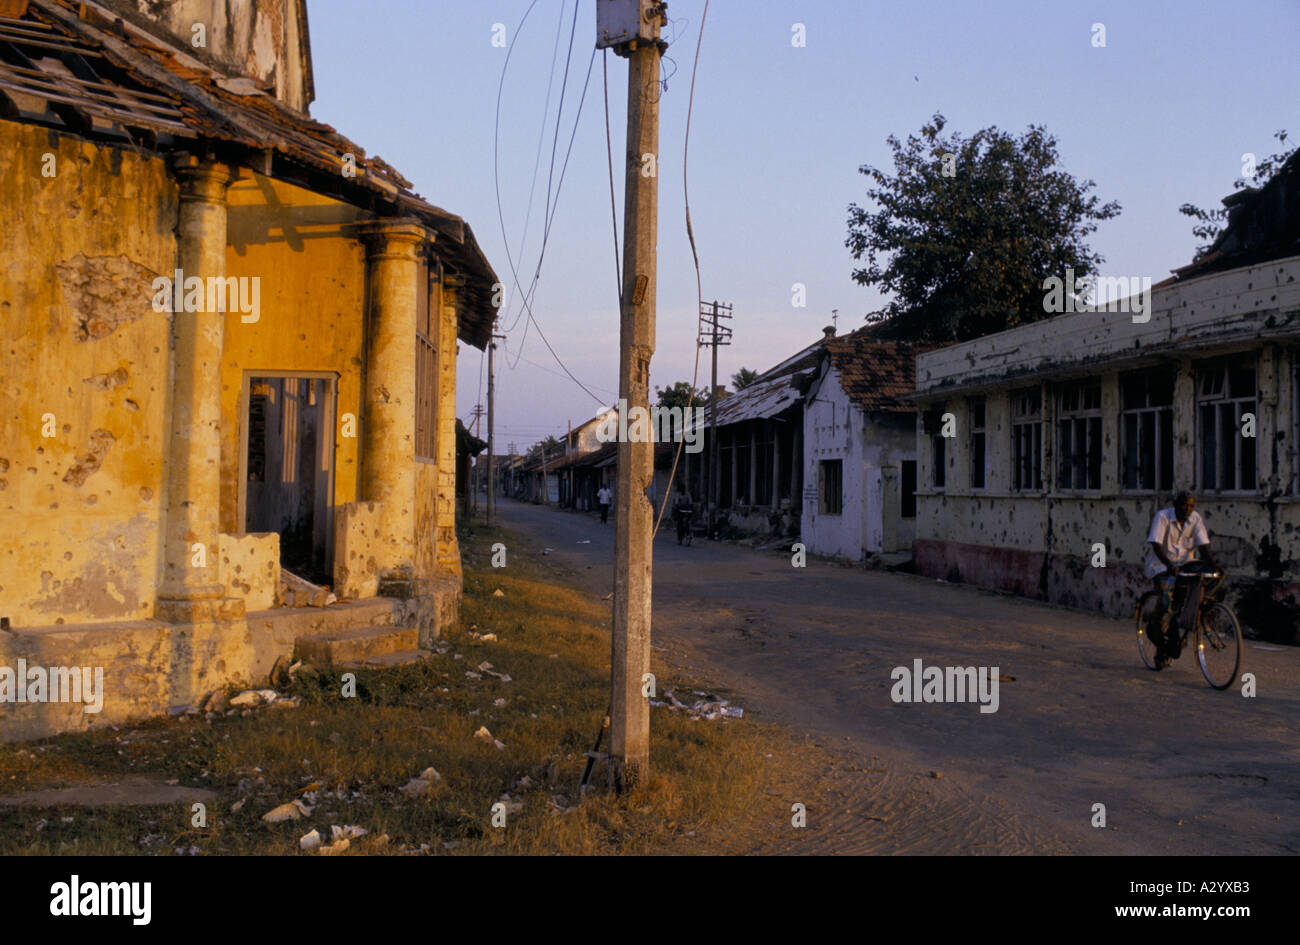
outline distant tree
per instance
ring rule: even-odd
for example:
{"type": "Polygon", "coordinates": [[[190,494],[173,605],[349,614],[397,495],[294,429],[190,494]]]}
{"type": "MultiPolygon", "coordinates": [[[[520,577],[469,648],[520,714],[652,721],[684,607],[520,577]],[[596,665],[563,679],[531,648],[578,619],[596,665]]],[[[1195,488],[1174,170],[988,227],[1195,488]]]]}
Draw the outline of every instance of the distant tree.
{"type": "Polygon", "coordinates": [[[875,184],[866,193],[878,208],[873,212],[850,203],[846,247],[867,265],[852,271],[855,282],[882,288],[893,297],[885,308],[868,316],[882,336],[939,342],[964,340],[1045,318],[1043,281],[1051,276],[1064,280],[1070,268],[1076,279],[1093,274],[1104,258],[1091,252],[1084,239],[1102,221],[1119,215],[1118,202],[1100,203],[1091,180],[1079,181],[1058,166],[1057,142],[1043,127],[1031,125],[1019,138],[990,126],[965,139],[958,134],[941,135],[947,120],[940,113],[903,143],[891,135],[887,140],[893,154],[894,174],[864,164],[858,170],[875,184]]]}
{"type": "Polygon", "coordinates": [[[542,459],[543,455],[547,461],[554,459],[563,454],[564,444],[554,436],[549,436],[530,447],[527,455],[530,461],[542,459]]]}
{"type": "MultiPolygon", "coordinates": [[[[1179,209],[1180,213],[1193,218],[1196,222],[1192,229],[1193,235],[1206,242],[1196,248],[1196,258],[1203,256],[1226,227],[1227,209],[1223,207],[1207,210],[1185,202],[1179,209]]],[[[1247,168],[1243,166],[1243,174],[1234,181],[1234,190],[1254,187],[1268,182],[1287,160],[1297,151],[1297,146],[1286,150],[1285,145],[1288,135],[1287,130],[1279,130],[1273,135],[1284,149],[1261,161],[1254,163],[1254,176],[1246,177],[1247,168]]]]}
{"type": "MultiPolygon", "coordinates": [[[[657,402],[658,406],[666,408],[682,407],[681,417],[685,417],[685,409],[692,405],[698,412],[707,401],[707,392],[693,388],[689,382],[679,381],[670,387],[656,388],[657,402]]],[[[678,437],[680,432],[680,424],[673,420],[671,434],[674,439],[678,437]]]]}
{"type": "Polygon", "coordinates": [[[742,367],[738,372],[732,375],[732,382],[735,390],[739,391],[749,386],[757,380],[758,376],[758,372],[742,367]]]}
{"type": "Polygon", "coordinates": [[[678,407],[685,408],[693,402],[697,406],[707,399],[707,392],[693,388],[689,382],[679,381],[670,387],[656,388],[657,404],[662,407],[678,407]]]}

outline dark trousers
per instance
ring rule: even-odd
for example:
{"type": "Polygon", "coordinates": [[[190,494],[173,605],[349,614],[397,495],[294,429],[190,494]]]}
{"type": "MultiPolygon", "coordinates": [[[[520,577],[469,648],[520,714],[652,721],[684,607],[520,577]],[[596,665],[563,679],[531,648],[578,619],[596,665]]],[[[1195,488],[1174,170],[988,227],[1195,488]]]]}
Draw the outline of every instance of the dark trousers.
{"type": "Polygon", "coordinates": [[[1169,639],[1172,635],[1173,594],[1176,581],[1175,577],[1163,571],[1153,578],[1154,587],[1159,596],[1153,626],[1151,632],[1159,650],[1172,656],[1177,655],[1173,648],[1178,645],[1178,641],[1169,639]]]}
{"type": "Polygon", "coordinates": [[[607,523],[608,514],[610,506],[608,503],[600,503],[600,514],[601,522],[603,525],[607,523]]]}

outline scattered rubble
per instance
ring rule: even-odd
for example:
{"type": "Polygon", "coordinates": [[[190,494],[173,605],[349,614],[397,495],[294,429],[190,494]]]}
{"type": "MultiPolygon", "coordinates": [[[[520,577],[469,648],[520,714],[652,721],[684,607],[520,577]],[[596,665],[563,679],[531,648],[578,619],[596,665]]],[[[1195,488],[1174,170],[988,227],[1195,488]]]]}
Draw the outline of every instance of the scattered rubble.
{"type": "Polygon", "coordinates": [[[400,789],[401,793],[407,797],[412,799],[420,797],[428,793],[432,788],[434,784],[442,780],[441,776],[433,767],[428,767],[418,776],[412,779],[400,789]]]}
{"type": "Polygon", "coordinates": [[[262,690],[245,690],[229,700],[229,706],[241,708],[272,704],[279,698],[278,693],[270,689],[262,690]]]}
{"type": "Polygon", "coordinates": [[[296,799],[280,805],[263,815],[262,820],[267,823],[277,823],[300,819],[311,814],[313,809],[300,799],[296,799]]]}
{"type": "Polygon", "coordinates": [[[508,674],[494,671],[492,663],[485,661],[478,665],[477,669],[482,673],[496,678],[502,682],[507,683],[512,682],[512,677],[508,674]]]}
{"type": "Polygon", "coordinates": [[[493,743],[498,750],[502,750],[506,747],[504,743],[493,736],[486,726],[482,726],[474,733],[474,737],[489,743],[493,743]]]}
{"type": "Polygon", "coordinates": [[[666,701],[651,700],[650,705],[654,707],[664,707],[672,711],[684,711],[693,720],[716,720],[722,718],[743,718],[743,708],[729,704],[729,700],[716,699],[705,693],[698,691],[694,694],[705,697],[689,705],[678,700],[671,690],[665,690],[666,701]]]}

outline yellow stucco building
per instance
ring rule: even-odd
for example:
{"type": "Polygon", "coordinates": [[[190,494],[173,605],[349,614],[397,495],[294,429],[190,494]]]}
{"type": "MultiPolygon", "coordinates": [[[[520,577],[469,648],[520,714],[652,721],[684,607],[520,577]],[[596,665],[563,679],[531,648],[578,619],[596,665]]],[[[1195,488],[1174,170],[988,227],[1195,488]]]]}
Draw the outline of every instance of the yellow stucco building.
{"type": "MultiPolygon", "coordinates": [[[[6,368],[0,372],[0,704],[0,739],[28,738],[190,706],[228,682],[258,683],[281,656],[375,652],[425,645],[456,617],[461,573],[455,534],[455,393],[457,340],[482,348],[490,336],[495,275],[464,221],[420,199],[397,172],[305,113],[312,93],[304,0],[261,0],[239,6],[245,33],[260,40],[259,58],[238,56],[239,28],[220,30],[228,45],[206,56],[190,48],[188,19],[151,23],[127,3],[0,0],[0,165],[0,331],[6,368]],[[29,667],[103,667],[103,708],[89,713],[84,701],[16,698],[18,661],[29,667]],[[338,602],[322,607],[276,607],[283,570],[329,588],[338,602]],[[268,60],[262,48],[270,35],[278,55],[268,60]]],[[[225,0],[185,0],[186,17],[229,16],[225,0]]]]}

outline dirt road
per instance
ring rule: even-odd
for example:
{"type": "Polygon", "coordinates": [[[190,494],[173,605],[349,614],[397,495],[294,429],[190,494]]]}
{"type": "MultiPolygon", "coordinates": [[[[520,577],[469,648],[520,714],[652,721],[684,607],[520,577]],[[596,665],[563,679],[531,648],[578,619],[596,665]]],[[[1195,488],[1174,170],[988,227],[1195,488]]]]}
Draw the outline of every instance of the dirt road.
{"type": "MultiPolygon", "coordinates": [[[[1219,693],[1206,685],[1189,653],[1160,675],[1146,670],[1139,660],[1131,624],[914,576],[870,571],[813,560],[796,569],[787,555],[707,542],[679,548],[667,522],[655,545],[655,644],[676,664],[729,689],[748,714],[792,726],[832,752],[836,762],[827,776],[828,793],[843,802],[809,810],[808,830],[775,832],[765,849],[855,853],[1297,854],[1300,844],[1300,650],[1246,641],[1242,669],[1257,676],[1258,697],[1245,699],[1237,687],[1219,693]],[[996,666],[1001,678],[997,712],[981,713],[977,704],[894,703],[891,671],[917,659],[927,666],[996,666]],[[1105,804],[1106,827],[1093,827],[1096,804],[1105,804]]],[[[552,549],[551,558],[599,597],[612,590],[613,524],[602,527],[597,517],[503,500],[500,520],[552,549]]]]}

